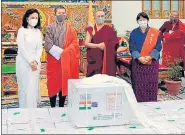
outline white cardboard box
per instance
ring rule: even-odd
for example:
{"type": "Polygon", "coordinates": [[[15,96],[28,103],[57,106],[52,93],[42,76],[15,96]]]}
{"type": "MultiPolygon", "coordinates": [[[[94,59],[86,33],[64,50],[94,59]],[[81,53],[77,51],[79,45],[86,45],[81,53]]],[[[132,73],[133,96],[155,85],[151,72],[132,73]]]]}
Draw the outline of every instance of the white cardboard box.
{"type": "Polygon", "coordinates": [[[52,122],[68,122],[69,120],[68,119],[67,112],[67,108],[49,108],[49,112],[52,122]]]}
{"type": "Polygon", "coordinates": [[[18,108],[11,108],[13,109],[8,109],[7,121],[8,125],[10,123],[29,123],[31,118],[32,110],[33,109],[18,108]]]}
{"type": "Polygon", "coordinates": [[[31,121],[34,121],[40,123],[46,122],[46,123],[51,121],[51,118],[48,108],[34,108],[32,111],[31,117],[31,121]]]}
{"type": "Polygon", "coordinates": [[[30,123],[9,123],[8,126],[8,130],[23,130],[30,129],[31,128],[30,123]]]}
{"type": "Polygon", "coordinates": [[[2,129],[1,133],[4,134],[8,134],[8,129],[7,125],[3,125],[2,123],[2,129]]]}
{"type": "Polygon", "coordinates": [[[20,130],[16,129],[18,130],[8,130],[8,134],[20,134],[18,135],[23,134],[33,134],[33,130],[29,129],[18,129],[20,130]]]}
{"type": "Polygon", "coordinates": [[[75,126],[80,127],[103,126],[118,125],[129,124],[129,122],[137,118],[134,113],[130,106],[123,86],[118,84],[112,83],[104,83],[97,85],[86,85],[82,84],[82,80],[80,79],[72,79],[68,81],[68,114],[70,119],[75,126]],[[87,108],[86,106],[87,103],[87,108]]]}
{"type": "Polygon", "coordinates": [[[53,122],[32,122],[34,121],[30,122],[30,125],[31,129],[43,129],[41,128],[46,129],[55,129],[55,126],[53,122]]]}
{"type": "Polygon", "coordinates": [[[154,131],[155,131],[160,134],[179,134],[183,132],[180,128],[177,127],[172,124],[174,122],[169,122],[166,120],[161,120],[159,121],[155,121],[156,127],[155,125],[154,131]]]}
{"type": "Polygon", "coordinates": [[[56,122],[54,123],[55,125],[57,134],[75,134],[77,130],[78,129],[74,128],[73,124],[70,122],[56,122]]]}
{"type": "Polygon", "coordinates": [[[99,128],[103,130],[103,133],[100,134],[131,134],[132,133],[130,129],[125,126],[109,126],[111,127],[107,127],[99,128]]]}
{"type": "Polygon", "coordinates": [[[55,129],[33,129],[32,134],[57,134],[55,129]]]}
{"type": "Polygon", "coordinates": [[[2,109],[2,125],[6,125],[7,123],[7,109],[2,109]]]}

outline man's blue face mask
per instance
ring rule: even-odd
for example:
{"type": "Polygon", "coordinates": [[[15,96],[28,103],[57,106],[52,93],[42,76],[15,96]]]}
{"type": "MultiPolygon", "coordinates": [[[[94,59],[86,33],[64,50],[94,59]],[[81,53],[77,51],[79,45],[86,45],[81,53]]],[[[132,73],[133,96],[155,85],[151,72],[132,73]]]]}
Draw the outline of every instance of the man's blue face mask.
{"type": "Polygon", "coordinates": [[[103,24],[105,22],[105,18],[103,17],[98,17],[97,16],[96,21],[98,24],[103,24]]]}

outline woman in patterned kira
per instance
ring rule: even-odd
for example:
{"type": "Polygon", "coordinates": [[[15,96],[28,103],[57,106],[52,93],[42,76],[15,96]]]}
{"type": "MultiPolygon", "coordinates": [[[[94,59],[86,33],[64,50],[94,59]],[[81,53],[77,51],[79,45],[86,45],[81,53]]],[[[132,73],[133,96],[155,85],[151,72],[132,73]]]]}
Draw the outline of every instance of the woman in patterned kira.
{"type": "Polygon", "coordinates": [[[149,18],[147,14],[143,12],[142,12],[138,14],[136,19],[138,24],[139,24],[139,27],[135,29],[131,32],[130,39],[130,50],[132,57],[132,84],[135,95],[138,102],[142,102],[157,101],[158,85],[158,78],[159,62],[161,47],[162,49],[161,43],[161,39],[159,35],[160,31],[156,29],[148,26],[148,24],[149,18]]]}

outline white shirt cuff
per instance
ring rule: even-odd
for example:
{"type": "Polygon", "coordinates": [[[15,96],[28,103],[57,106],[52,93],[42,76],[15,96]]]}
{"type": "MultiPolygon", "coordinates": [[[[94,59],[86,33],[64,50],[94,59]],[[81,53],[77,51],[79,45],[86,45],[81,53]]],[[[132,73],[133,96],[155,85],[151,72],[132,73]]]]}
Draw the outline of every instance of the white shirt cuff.
{"type": "Polygon", "coordinates": [[[58,60],[59,60],[63,51],[63,49],[55,45],[53,45],[51,49],[49,51],[50,54],[58,60]]]}

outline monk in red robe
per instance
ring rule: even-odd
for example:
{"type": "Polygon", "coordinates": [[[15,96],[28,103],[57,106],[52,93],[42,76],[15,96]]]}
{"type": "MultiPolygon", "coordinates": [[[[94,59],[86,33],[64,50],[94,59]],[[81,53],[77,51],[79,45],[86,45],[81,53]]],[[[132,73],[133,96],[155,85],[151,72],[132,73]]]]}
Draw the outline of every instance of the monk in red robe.
{"type": "Polygon", "coordinates": [[[160,29],[161,33],[160,34],[162,38],[163,42],[163,48],[162,59],[162,63],[163,65],[167,65],[169,63],[166,61],[172,62],[176,59],[182,58],[184,62],[184,71],[185,69],[185,46],[184,48],[185,42],[185,26],[179,19],[179,13],[177,11],[173,11],[170,16],[170,21],[165,22],[161,27],[160,29]]]}
{"type": "Polygon", "coordinates": [[[87,60],[88,64],[87,69],[87,77],[94,76],[92,75],[99,74],[105,74],[113,76],[117,75],[116,74],[116,59],[117,53],[116,53],[118,41],[116,32],[114,30],[112,27],[104,24],[105,13],[102,11],[97,11],[96,16],[96,23],[93,27],[89,27],[86,29],[87,31],[85,44],[88,49],[87,50],[87,60]]]}
{"type": "Polygon", "coordinates": [[[51,107],[55,107],[56,103],[56,97],[59,92],[59,107],[63,107],[65,102],[65,99],[68,94],[68,79],[75,79],[79,78],[79,63],[78,65],[80,55],[79,44],[77,36],[75,30],[69,23],[65,22],[66,14],[66,9],[62,6],[60,6],[55,8],[55,12],[56,20],[54,23],[49,25],[46,31],[45,40],[45,47],[47,54],[47,82],[48,92],[50,99],[51,107]]]}

